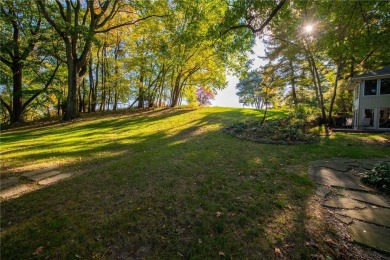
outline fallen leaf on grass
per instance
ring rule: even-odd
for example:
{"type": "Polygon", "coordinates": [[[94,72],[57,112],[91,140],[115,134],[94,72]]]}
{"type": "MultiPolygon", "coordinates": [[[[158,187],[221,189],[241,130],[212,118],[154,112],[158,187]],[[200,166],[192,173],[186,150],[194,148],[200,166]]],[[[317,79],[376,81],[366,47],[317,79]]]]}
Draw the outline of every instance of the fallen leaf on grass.
{"type": "Polygon", "coordinates": [[[216,214],[217,217],[219,217],[223,216],[223,212],[217,211],[216,214]]]}
{"type": "Polygon", "coordinates": [[[336,244],[332,239],[328,238],[327,240],[326,238],[326,243],[330,244],[331,245],[336,245],[336,244]]]}
{"type": "Polygon", "coordinates": [[[310,246],[316,248],[318,248],[318,246],[315,242],[311,240],[312,241],[306,242],[305,241],[305,246],[310,246]]]}
{"type": "Polygon", "coordinates": [[[325,257],[323,255],[319,254],[314,254],[310,255],[311,259],[316,260],[325,260],[325,257]]]}
{"type": "Polygon", "coordinates": [[[43,251],[43,246],[39,246],[41,247],[36,248],[35,253],[34,251],[33,255],[38,255],[42,253],[43,251]]]}
{"type": "Polygon", "coordinates": [[[296,246],[294,245],[296,244],[292,244],[288,243],[288,244],[283,245],[283,248],[288,248],[296,246]]]}
{"type": "Polygon", "coordinates": [[[275,257],[280,257],[282,254],[281,250],[277,247],[275,247],[274,251],[275,257]]]}

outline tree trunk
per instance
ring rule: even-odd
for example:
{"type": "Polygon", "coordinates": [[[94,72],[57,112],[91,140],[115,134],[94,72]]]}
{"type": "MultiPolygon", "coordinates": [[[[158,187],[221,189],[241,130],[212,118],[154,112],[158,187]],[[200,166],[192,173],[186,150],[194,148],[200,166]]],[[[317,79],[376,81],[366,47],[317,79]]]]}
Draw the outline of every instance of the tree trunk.
{"type": "Polygon", "coordinates": [[[113,110],[116,111],[117,109],[118,98],[118,94],[116,90],[114,96],[113,110]]]}
{"type": "Polygon", "coordinates": [[[171,96],[171,107],[176,107],[178,105],[181,92],[180,89],[180,87],[181,73],[179,73],[176,78],[175,80],[175,84],[174,84],[171,96]]]}
{"type": "Polygon", "coordinates": [[[329,113],[328,118],[329,125],[333,125],[332,118],[332,116],[333,108],[337,93],[338,80],[340,75],[341,69],[341,65],[339,64],[338,63],[337,68],[336,77],[334,85],[333,93],[329,109],[329,113]]]}
{"type": "Polygon", "coordinates": [[[10,114],[11,122],[12,123],[14,123],[22,121],[23,106],[22,79],[22,74],[23,66],[20,62],[16,61],[13,65],[12,67],[13,77],[13,104],[12,102],[13,112],[11,116],[10,114]]]}
{"type": "Polygon", "coordinates": [[[266,96],[265,103],[265,109],[263,117],[261,123],[260,121],[260,126],[262,126],[265,121],[267,113],[268,105],[268,99],[266,96]]]}
{"type": "Polygon", "coordinates": [[[104,46],[102,50],[101,67],[101,76],[102,92],[101,101],[99,111],[103,111],[105,110],[106,100],[106,91],[105,74],[105,68],[104,51],[104,46]]]}
{"type": "Polygon", "coordinates": [[[74,119],[78,117],[77,94],[78,91],[80,78],[79,79],[76,61],[73,60],[68,58],[67,67],[68,65],[68,93],[65,113],[64,114],[63,120],[70,120],[74,119]]]}
{"type": "Polygon", "coordinates": [[[100,50],[99,48],[97,51],[97,61],[96,65],[95,74],[96,79],[94,81],[93,78],[92,62],[92,58],[91,56],[90,67],[90,71],[91,69],[90,76],[91,78],[94,83],[93,88],[91,100],[91,110],[92,112],[96,112],[97,100],[97,94],[99,83],[99,74],[100,58],[99,56],[100,50]]]}
{"type": "Polygon", "coordinates": [[[316,87],[316,94],[318,103],[321,110],[321,116],[322,122],[325,122],[326,120],[326,116],[324,104],[322,89],[321,83],[317,67],[316,67],[314,59],[310,53],[308,53],[308,59],[310,67],[310,69],[313,79],[313,81],[316,87]]]}
{"type": "Polygon", "coordinates": [[[296,93],[295,82],[295,78],[293,62],[290,59],[289,63],[291,72],[291,79],[290,83],[291,81],[292,93],[292,97],[295,108],[298,104],[298,102],[296,93]]]}
{"type": "Polygon", "coordinates": [[[144,107],[145,96],[143,82],[144,78],[143,73],[141,68],[141,73],[139,81],[140,87],[139,85],[138,102],[138,109],[143,109],[144,107]]]}
{"type": "Polygon", "coordinates": [[[313,65],[313,67],[317,80],[318,87],[320,100],[321,106],[321,112],[322,118],[324,122],[326,121],[326,117],[325,108],[324,102],[322,89],[321,82],[319,75],[318,70],[315,64],[314,59],[315,58],[311,57],[313,65]]]}
{"type": "Polygon", "coordinates": [[[320,105],[320,100],[319,95],[318,86],[316,78],[312,64],[310,59],[308,57],[309,67],[310,73],[312,77],[313,83],[314,84],[316,100],[319,107],[320,107],[321,103],[320,105]]]}

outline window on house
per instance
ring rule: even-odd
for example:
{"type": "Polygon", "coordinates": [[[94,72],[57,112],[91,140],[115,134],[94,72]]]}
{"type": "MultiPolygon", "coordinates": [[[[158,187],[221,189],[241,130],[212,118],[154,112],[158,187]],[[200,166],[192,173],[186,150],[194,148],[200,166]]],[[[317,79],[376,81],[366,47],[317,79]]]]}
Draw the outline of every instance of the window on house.
{"type": "Polygon", "coordinates": [[[376,95],[377,91],[377,80],[366,80],[365,83],[364,94],[365,96],[370,95],[376,95]]]}
{"type": "Polygon", "coordinates": [[[365,109],[363,121],[362,123],[364,127],[373,127],[374,125],[374,109],[365,109]]]}
{"type": "Polygon", "coordinates": [[[379,128],[390,128],[390,108],[380,108],[379,117],[379,128]]]}
{"type": "Polygon", "coordinates": [[[383,78],[382,80],[381,78],[380,87],[380,93],[381,95],[390,94],[390,78],[383,78]]]}

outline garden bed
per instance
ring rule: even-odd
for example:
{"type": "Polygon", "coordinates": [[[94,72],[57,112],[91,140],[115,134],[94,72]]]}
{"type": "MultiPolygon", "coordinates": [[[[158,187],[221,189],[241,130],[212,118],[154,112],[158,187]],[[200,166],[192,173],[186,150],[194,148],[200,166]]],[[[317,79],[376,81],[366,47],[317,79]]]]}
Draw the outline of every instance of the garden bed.
{"type": "Polygon", "coordinates": [[[316,134],[309,131],[304,124],[295,124],[291,118],[284,118],[265,122],[261,125],[259,121],[253,121],[239,122],[232,125],[224,129],[225,132],[229,134],[237,137],[243,139],[262,143],[271,144],[291,145],[302,144],[312,144],[320,142],[320,137],[316,134]]]}

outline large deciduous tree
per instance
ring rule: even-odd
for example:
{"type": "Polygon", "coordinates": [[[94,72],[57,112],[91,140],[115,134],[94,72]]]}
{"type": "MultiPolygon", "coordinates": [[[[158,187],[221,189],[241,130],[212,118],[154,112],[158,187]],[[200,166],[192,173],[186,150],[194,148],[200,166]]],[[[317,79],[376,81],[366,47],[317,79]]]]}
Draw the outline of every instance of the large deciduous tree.
{"type": "Polygon", "coordinates": [[[78,90],[82,80],[88,71],[88,60],[96,34],[110,32],[108,31],[124,26],[133,25],[152,16],[139,17],[136,13],[134,7],[121,0],[111,0],[103,1],[89,0],[85,1],[77,0],[54,1],[36,0],[44,17],[51,25],[64,42],[66,53],[66,61],[68,73],[68,95],[66,103],[66,109],[63,120],[70,120],[76,118],[78,114],[78,107],[77,100],[78,90]],[[109,23],[115,16],[125,11],[128,14],[124,21],[113,24],[109,23]]]}
{"type": "Polygon", "coordinates": [[[59,66],[58,62],[53,74],[44,82],[44,87],[29,95],[25,89],[25,85],[23,81],[24,69],[28,63],[32,64],[33,56],[38,56],[34,52],[39,42],[43,40],[45,28],[42,28],[42,20],[34,2],[27,0],[20,0],[14,1],[4,0],[0,7],[1,34],[0,49],[0,61],[11,71],[12,84],[11,99],[7,102],[6,98],[0,97],[1,104],[6,108],[9,114],[11,123],[21,122],[23,119],[22,115],[29,104],[40,94],[47,90],[52,81],[59,66]]]}

